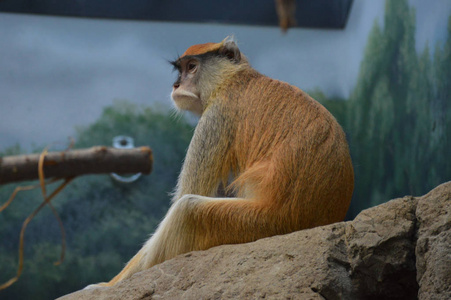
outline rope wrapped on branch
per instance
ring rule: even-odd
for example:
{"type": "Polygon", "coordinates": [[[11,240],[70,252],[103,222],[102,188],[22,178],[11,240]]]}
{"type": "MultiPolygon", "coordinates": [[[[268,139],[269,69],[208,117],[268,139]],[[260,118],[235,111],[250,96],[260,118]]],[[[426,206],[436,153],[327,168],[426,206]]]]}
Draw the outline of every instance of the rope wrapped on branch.
{"type": "MultiPolygon", "coordinates": [[[[98,146],[87,149],[72,150],[59,152],[51,152],[47,153],[44,160],[43,169],[46,178],[62,178],[75,177],[81,175],[111,173],[116,173],[120,174],[129,173],[139,173],[147,174],[151,173],[153,160],[152,151],[149,147],[142,147],[130,149],[118,149],[102,146],[98,146]]],[[[13,182],[38,179],[38,165],[40,154],[33,154],[31,155],[23,155],[0,157],[0,184],[4,184],[13,182]]]]}
{"type": "Polygon", "coordinates": [[[88,149],[74,150],[69,150],[61,152],[48,152],[47,148],[39,154],[0,157],[0,184],[18,181],[39,179],[39,184],[32,186],[17,186],[8,201],[0,206],[0,213],[8,207],[19,192],[41,187],[44,200],[23,222],[19,240],[19,261],[16,275],[0,285],[0,290],[8,288],[18,280],[22,273],[24,266],[24,238],[26,229],[28,225],[44,206],[48,205],[58,221],[61,230],[62,244],[60,260],[54,264],[59,265],[64,259],[66,246],[65,237],[65,232],[62,221],[58,213],[50,201],[68,184],[77,176],[91,174],[114,173],[140,173],[149,174],[152,170],[153,156],[150,147],[144,147],[128,149],[119,149],[100,146],[88,149]],[[62,183],[48,196],[45,184],[57,181],[59,179],[64,179],[62,183]],[[51,178],[47,183],[45,178],[51,178]]]}

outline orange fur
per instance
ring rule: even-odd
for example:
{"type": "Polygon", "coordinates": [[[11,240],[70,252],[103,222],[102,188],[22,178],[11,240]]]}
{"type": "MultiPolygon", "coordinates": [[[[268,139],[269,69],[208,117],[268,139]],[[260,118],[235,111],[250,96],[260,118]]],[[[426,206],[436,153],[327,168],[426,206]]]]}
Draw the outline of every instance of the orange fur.
{"type": "Polygon", "coordinates": [[[233,42],[226,40],[218,44],[210,43],[190,47],[176,62],[181,72],[174,86],[172,96],[176,104],[195,107],[194,111],[201,114],[182,169],[171,208],[155,233],[118,276],[105,285],[109,286],[127,278],[137,272],[189,251],[204,250],[217,245],[250,242],[261,238],[331,223],[343,220],[351,200],[354,183],[353,168],[344,132],[331,114],[321,105],[301,90],[288,84],[267,77],[252,69],[233,42]],[[231,173],[236,179],[225,189],[233,192],[237,198],[218,198],[218,189],[221,183],[226,186],[231,173]],[[208,52],[218,52],[216,57],[196,58],[196,55],[208,52]]]}
{"type": "Polygon", "coordinates": [[[236,135],[231,145],[233,158],[237,167],[235,171],[239,175],[229,188],[235,189],[241,197],[257,199],[285,217],[286,227],[283,231],[287,232],[331,223],[343,220],[347,211],[353,190],[353,169],[344,133],[332,115],[321,105],[301,90],[282,82],[268,78],[252,70],[245,70],[223,86],[216,96],[221,99],[240,99],[234,103],[227,103],[235,108],[236,135]],[[247,84],[243,85],[240,78],[251,78],[247,84]]]}
{"type": "Polygon", "coordinates": [[[223,44],[223,42],[219,42],[221,43],[208,43],[196,45],[194,45],[190,47],[183,53],[181,57],[188,56],[206,54],[204,53],[213,52],[219,50],[223,44]]]}

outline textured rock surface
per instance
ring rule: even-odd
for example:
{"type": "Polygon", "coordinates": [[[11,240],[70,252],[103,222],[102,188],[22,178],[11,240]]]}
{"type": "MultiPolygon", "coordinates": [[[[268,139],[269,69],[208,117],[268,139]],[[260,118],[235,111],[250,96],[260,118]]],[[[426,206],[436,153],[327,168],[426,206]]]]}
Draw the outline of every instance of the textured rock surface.
{"type": "Polygon", "coordinates": [[[180,256],[135,275],[131,278],[113,287],[79,291],[61,298],[65,300],[74,299],[255,299],[263,298],[268,299],[415,299],[417,295],[421,299],[451,299],[451,181],[438,187],[423,197],[403,197],[364,211],[356,217],[354,221],[339,223],[260,240],[253,243],[221,246],[206,251],[194,252],[180,256]]]}
{"type": "Polygon", "coordinates": [[[419,299],[451,299],[451,182],[440,186],[421,198],[416,209],[416,213],[418,224],[416,254],[417,280],[420,286],[419,295],[419,299]]]}

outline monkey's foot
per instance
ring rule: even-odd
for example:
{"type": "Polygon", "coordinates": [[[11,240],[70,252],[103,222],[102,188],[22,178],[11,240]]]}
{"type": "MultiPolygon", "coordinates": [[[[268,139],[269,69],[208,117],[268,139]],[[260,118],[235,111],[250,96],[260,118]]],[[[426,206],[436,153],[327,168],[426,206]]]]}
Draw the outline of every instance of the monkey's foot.
{"type": "Polygon", "coordinates": [[[85,287],[84,290],[94,289],[105,288],[109,287],[108,283],[104,282],[101,283],[93,284],[92,284],[85,287]]]}

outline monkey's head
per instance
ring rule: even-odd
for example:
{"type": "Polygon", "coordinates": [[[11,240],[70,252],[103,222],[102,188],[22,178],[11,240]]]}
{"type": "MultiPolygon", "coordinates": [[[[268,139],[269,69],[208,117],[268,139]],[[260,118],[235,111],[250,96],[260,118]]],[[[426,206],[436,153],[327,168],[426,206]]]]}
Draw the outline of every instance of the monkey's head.
{"type": "Polygon", "coordinates": [[[178,72],[178,77],[173,86],[171,97],[178,108],[184,110],[188,110],[197,114],[201,115],[205,109],[212,94],[221,84],[225,79],[230,77],[244,66],[247,62],[246,58],[240,52],[235,42],[227,38],[219,43],[209,43],[196,45],[189,47],[177,60],[170,62],[178,72]]]}

